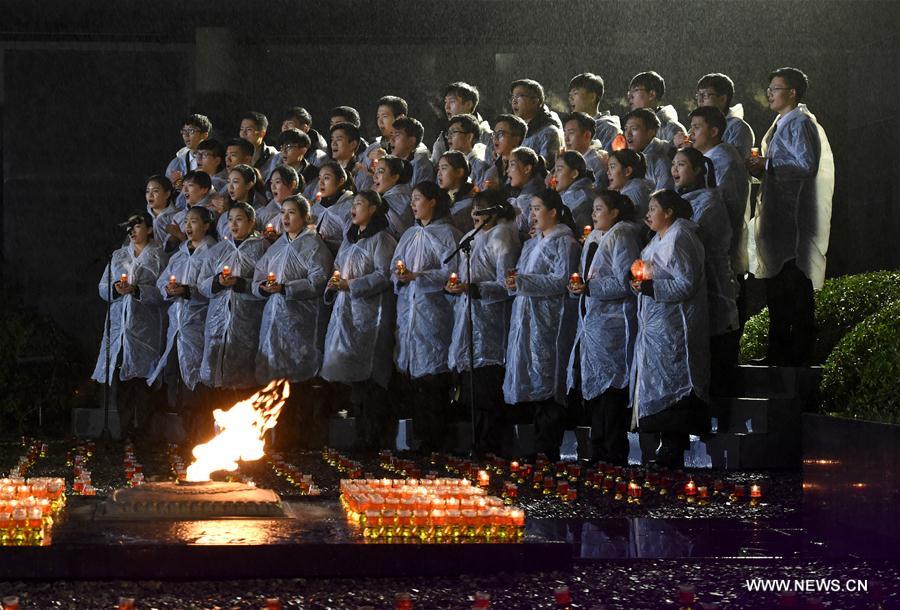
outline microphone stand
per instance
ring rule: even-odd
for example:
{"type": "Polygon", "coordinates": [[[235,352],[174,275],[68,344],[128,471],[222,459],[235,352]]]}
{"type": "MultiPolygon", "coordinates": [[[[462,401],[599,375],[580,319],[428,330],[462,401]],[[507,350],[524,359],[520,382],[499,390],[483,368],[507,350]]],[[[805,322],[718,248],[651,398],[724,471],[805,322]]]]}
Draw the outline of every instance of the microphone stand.
{"type": "Polygon", "coordinates": [[[475,456],[477,447],[476,426],[476,403],[474,387],[475,383],[474,332],[473,313],[473,305],[471,295],[472,276],[471,271],[471,248],[476,235],[480,232],[487,221],[483,221],[471,232],[461,240],[457,248],[444,260],[444,264],[448,263],[462,251],[466,254],[467,273],[466,277],[469,287],[466,292],[467,304],[467,319],[468,353],[470,372],[470,382],[469,393],[472,439],[470,449],[470,455],[475,456]]]}
{"type": "Polygon", "coordinates": [[[107,269],[106,278],[108,299],[107,300],[105,330],[105,381],[106,387],[104,393],[104,411],[103,428],[100,435],[102,441],[109,441],[112,435],[109,426],[109,416],[111,396],[113,379],[110,377],[111,355],[111,309],[113,301],[112,262],[114,250],[108,250],[107,261],[107,269]]]}

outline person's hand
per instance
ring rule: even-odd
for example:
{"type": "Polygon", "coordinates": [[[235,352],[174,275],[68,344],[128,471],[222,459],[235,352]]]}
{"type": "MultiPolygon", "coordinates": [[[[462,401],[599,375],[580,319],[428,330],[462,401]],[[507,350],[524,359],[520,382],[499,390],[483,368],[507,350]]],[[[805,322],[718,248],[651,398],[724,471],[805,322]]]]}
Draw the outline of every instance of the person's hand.
{"type": "Polygon", "coordinates": [[[179,296],[183,296],[185,293],[185,289],[184,285],[180,284],[166,283],[166,290],[168,295],[174,297],[179,296]]]}
{"type": "Polygon", "coordinates": [[[630,282],[631,287],[635,292],[640,293],[641,291],[641,286],[642,282],[641,280],[631,279],[630,282]]]}
{"type": "Polygon", "coordinates": [[[468,292],[469,287],[468,283],[458,283],[452,284],[448,281],[445,286],[445,289],[448,293],[456,295],[462,294],[468,292]]]}
{"type": "Polygon", "coordinates": [[[181,229],[178,224],[173,222],[166,226],[166,232],[173,238],[178,241],[183,241],[186,239],[186,235],[181,229]]]}
{"type": "Polygon", "coordinates": [[[179,170],[174,170],[171,175],[170,178],[174,188],[180,191],[182,187],[183,176],[183,172],[179,170]]]}
{"type": "Polygon", "coordinates": [[[337,291],[349,291],[349,285],[348,280],[344,278],[341,278],[337,280],[333,280],[329,281],[328,286],[329,289],[337,291]]]}
{"type": "Polygon", "coordinates": [[[214,211],[220,216],[225,210],[225,196],[219,193],[214,193],[210,198],[209,202],[212,209],[214,211]]]}
{"type": "Polygon", "coordinates": [[[281,293],[283,288],[283,284],[275,283],[263,282],[261,285],[261,290],[269,294],[281,293]]]}
{"type": "Polygon", "coordinates": [[[404,267],[401,269],[395,269],[395,273],[401,282],[408,283],[413,281],[417,278],[418,274],[414,272],[410,271],[408,267],[404,267]]]}
{"type": "Polygon", "coordinates": [[[231,274],[227,276],[221,273],[219,275],[219,284],[224,287],[233,287],[237,283],[237,279],[235,275],[231,274]]]}
{"type": "Polygon", "coordinates": [[[507,290],[514,291],[517,289],[516,280],[516,276],[507,276],[505,283],[507,290]]]}
{"type": "Polygon", "coordinates": [[[749,157],[746,161],[746,166],[749,173],[755,177],[760,177],[764,173],[766,164],[766,158],[761,156],[749,157]]]}
{"type": "Polygon", "coordinates": [[[114,287],[117,293],[122,296],[132,293],[134,289],[132,285],[126,281],[126,282],[119,281],[114,284],[114,287]]]}

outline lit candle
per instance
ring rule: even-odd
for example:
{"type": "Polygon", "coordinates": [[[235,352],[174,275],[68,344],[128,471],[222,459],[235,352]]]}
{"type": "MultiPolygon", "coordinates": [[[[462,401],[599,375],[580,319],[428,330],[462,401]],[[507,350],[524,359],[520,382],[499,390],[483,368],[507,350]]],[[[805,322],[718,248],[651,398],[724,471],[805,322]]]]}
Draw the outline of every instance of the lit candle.
{"type": "Polygon", "coordinates": [[[750,485],[750,497],[756,499],[761,498],[762,494],[761,490],[761,486],[755,483],[750,485]]]}
{"type": "Polygon", "coordinates": [[[222,268],[222,270],[221,274],[223,278],[229,278],[231,274],[231,270],[230,266],[226,265],[222,268]]]}
{"type": "Polygon", "coordinates": [[[512,508],[510,512],[512,523],[515,527],[525,527],[525,517],[524,510],[516,508],[512,508]]]}
{"type": "Polygon", "coordinates": [[[586,238],[589,236],[592,231],[592,227],[589,225],[585,225],[583,229],[583,237],[586,238]]]}
{"type": "Polygon", "coordinates": [[[571,274],[569,280],[571,285],[577,286],[581,284],[582,282],[581,277],[579,273],[576,272],[571,274]]]}
{"type": "Polygon", "coordinates": [[[265,229],[266,233],[270,233],[270,234],[275,232],[274,226],[272,223],[268,223],[265,229]]]}
{"type": "Polygon", "coordinates": [[[275,283],[276,281],[276,275],[275,273],[270,271],[267,275],[267,283],[271,285],[275,283]]]}
{"type": "Polygon", "coordinates": [[[406,271],[406,266],[403,260],[399,258],[396,262],[396,269],[397,273],[401,275],[405,273],[406,271]]]}
{"type": "Polygon", "coordinates": [[[631,273],[634,279],[638,281],[642,281],[646,279],[645,274],[645,264],[643,260],[639,259],[634,261],[631,267],[631,273]]]}
{"type": "Polygon", "coordinates": [[[128,278],[127,274],[123,273],[120,276],[120,283],[127,283],[128,278]]]}
{"type": "Polygon", "coordinates": [[[477,476],[477,481],[479,486],[483,487],[487,487],[490,482],[490,477],[486,470],[479,470],[477,476]]]}
{"type": "Polygon", "coordinates": [[[623,150],[627,148],[627,140],[622,134],[618,134],[613,140],[611,146],[612,150],[615,151],[623,150]]]}
{"type": "Polygon", "coordinates": [[[170,285],[175,286],[177,283],[177,279],[175,275],[171,275],[169,279],[169,283],[170,285]]]}
{"type": "Polygon", "coordinates": [[[459,282],[459,278],[457,273],[454,272],[450,274],[448,282],[449,286],[453,287],[457,286],[459,282]]]}
{"type": "Polygon", "coordinates": [[[516,278],[517,272],[515,268],[511,268],[506,270],[506,275],[507,279],[511,279],[513,280],[516,278]]]}
{"type": "Polygon", "coordinates": [[[760,155],[760,149],[756,147],[754,147],[750,149],[750,154],[751,158],[758,158],[760,155]]]}

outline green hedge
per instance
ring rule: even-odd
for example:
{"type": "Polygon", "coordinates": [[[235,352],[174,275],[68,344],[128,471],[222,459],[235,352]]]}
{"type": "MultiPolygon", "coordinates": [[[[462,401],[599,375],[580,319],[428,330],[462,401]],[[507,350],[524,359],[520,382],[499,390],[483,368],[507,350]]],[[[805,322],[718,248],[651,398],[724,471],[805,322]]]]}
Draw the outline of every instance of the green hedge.
{"type": "MultiPolygon", "coordinates": [[[[843,276],[827,280],[822,289],[815,294],[816,308],[817,336],[813,354],[813,362],[823,363],[837,344],[853,327],[891,302],[900,300],[900,271],[878,271],[863,274],[843,276]]],[[[741,360],[744,364],[751,359],[763,358],[766,354],[769,318],[767,308],[747,320],[741,342],[741,360]]]]}
{"type": "Polygon", "coordinates": [[[900,300],[887,305],[855,326],[838,344],[825,362],[822,381],[820,387],[825,411],[844,416],[882,422],[900,424],[900,390],[897,385],[900,378],[900,300]]]}
{"type": "Polygon", "coordinates": [[[79,388],[85,375],[84,366],[78,362],[77,351],[71,339],[54,323],[31,310],[11,305],[12,299],[2,295],[0,309],[0,436],[28,433],[55,434],[68,430],[70,409],[81,398],[79,388]],[[37,403],[41,405],[43,424],[38,431],[37,403]]]}

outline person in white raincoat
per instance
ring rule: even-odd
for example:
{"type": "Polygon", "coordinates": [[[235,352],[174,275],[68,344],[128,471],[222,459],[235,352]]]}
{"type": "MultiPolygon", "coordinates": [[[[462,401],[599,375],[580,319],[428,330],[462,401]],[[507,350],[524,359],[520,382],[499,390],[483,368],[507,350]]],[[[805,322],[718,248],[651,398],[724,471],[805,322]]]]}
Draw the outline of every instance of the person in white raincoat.
{"type": "Polygon", "coordinates": [[[391,235],[399,240],[402,235],[415,221],[410,207],[411,189],[409,182],[412,175],[412,167],[408,162],[393,155],[387,155],[374,162],[374,173],[372,190],[380,194],[387,207],[387,218],[391,235]]]}
{"type": "Polygon", "coordinates": [[[464,154],[458,151],[448,151],[442,155],[437,165],[437,183],[448,195],[450,199],[450,214],[454,225],[464,233],[474,228],[472,215],[473,197],[479,191],[470,180],[470,167],[469,162],[464,154]]]}
{"type": "Polygon", "coordinates": [[[258,261],[269,247],[269,243],[255,232],[255,212],[247,203],[238,203],[228,211],[230,235],[211,248],[205,259],[199,279],[199,291],[210,300],[204,333],[205,342],[200,374],[204,384],[213,388],[247,388],[255,385],[255,364],[263,306],[263,302],[251,292],[250,285],[258,261]]]}
{"type": "Polygon", "coordinates": [[[673,184],[670,171],[671,163],[671,155],[674,149],[669,142],[656,137],[659,126],[658,118],[649,110],[645,108],[639,108],[628,113],[625,117],[624,135],[629,149],[640,153],[644,156],[646,167],[646,173],[645,177],[651,184],[652,190],[672,188],[673,184]]]}
{"type": "Polygon", "coordinates": [[[689,446],[689,433],[708,433],[709,337],[704,252],[697,226],[689,220],[692,210],[690,204],[670,189],[653,194],[646,222],[656,234],[640,255],[646,270],[644,279],[632,278],[632,288],[638,295],[638,333],[629,387],[633,426],[639,426],[641,432],[660,434],[661,442],[656,455],[657,463],[669,467],[684,467],[683,453],[689,446]]]}
{"type": "Polygon", "coordinates": [[[739,291],[730,262],[730,248],[732,240],[731,224],[727,208],[716,185],[714,165],[695,148],[684,148],[678,152],[673,160],[672,173],[680,196],[691,204],[693,210],[691,219],[699,228],[699,236],[704,247],[708,298],[711,370],[710,374],[711,392],[713,396],[724,396],[732,383],[731,374],[737,363],[740,340],[739,319],[736,299],[739,291]]]}
{"type": "MultiPolygon", "coordinates": [[[[114,251],[100,278],[98,289],[101,298],[109,303],[109,319],[105,324],[98,357],[91,379],[112,386],[118,367],[118,381],[126,382],[133,379],[145,379],[151,375],[161,352],[165,334],[165,313],[160,295],[155,286],[157,279],[165,264],[161,246],[152,237],[152,219],[144,210],[130,214],[125,224],[129,237],[129,243],[114,251]],[[107,337],[109,341],[109,353],[107,349],[107,337]]],[[[142,400],[144,396],[131,396],[124,400],[120,399],[119,409],[123,427],[129,428],[134,421],[139,427],[147,414],[142,400]]]]}
{"type": "Polygon", "coordinates": [[[758,278],[765,279],[770,321],[767,361],[771,365],[801,366],[808,363],[815,338],[815,314],[814,291],[823,287],[829,238],[835,172],[833,155],[826,134],[813,115],[801,102],[808,86],[806,74],[794,68],[782,68],[771,73],[767,96],[770,108],[779,115],[763,138],[761,156],[747,160],[751,174],[762,179],[762,198],[750,227],[750,271],[758,278]]]}
{"type": "Polygon", "coordinates": [[[282,210],[281,205],[284,200],[300,190],[301,180],[294,168],[284,165],[279,165],[274,168],[268,183],[272,198],[267,205],[257,210],[257,217],[256,224],[258,229],[263,232],[264,236],[272,241],[284,232],[281,225],[282,217],[282,210]],[[271,225],[271,231],[267,230],[268,225],[271,225]]]}
{"type": "Polygon", "coordinates": [[[343,167],[335,161],[328,161],[319,168],[319,190],[316,199],[311,207],[311,221],[316,225],[316,231],[327,245],[332,253],[336,254],[341,245],[350,217],[350,210],[353,199],[352,183],[343,167]]]}
{"type": "Polygon", "coordinates": [[[609,156],[607,173],[609,184],[609,189],[618,191],[629,198],[635,207],[635,218],[643,227],[643,219],[646,215],[649,205],[649,201],[652,188],[651,183],[644,179],[646,167],[643,155],[627,149],[611,152],[609,156]]]}
{"type": "MultiPolygon", "coordinates": [[[[645,109],[653,113],[657,120],[658,131],[657,137],[671,145],[680,146],[682,138],[686,133],[686,129],[678,121],[677,112],[672,105],[661,105],[661,101],[665,94],[666,88],[664,78],[655,71],[638,73],[630,81],[627,99],[631,110],[645,109]]],[[[652,165],[648,159],[648,168],[652,165]]]]}
{"type": "Polygon", "coordinates": [[[397,370],[408,379],[410,395],[407,402],[412,409],[415,433],[420,442],[419,450],[425,452],[445,450],[449,391],[448,358],[453,320],[452,303],[443,290],[451,272],[458,270],[458,258],[445,265],[443,261],[455,249],[462,233],[452,224],[449,214],[449,199],[435,182],[425,181],[416,185],[412,192],[411,207],[417,223],[403,234],[394,254],[394,282],[397,304],[395,363],[397,370]]]}
{"type": "Polygon", "coordinates": [[[322,296],[326,283],[331,276],[334,260],[326,245],[308,224],[309,204],[303,196],[295,195],[286,198],[282,203],[282,222],[285,232],[266,252],[256,265],[252,286],[252,293],[266,301],[260,328],[259,349],[256,359],[256,382],[262,386],[274,379],[286,378],[293,382],[303,382],[317,375],[321,366],[328,315],[322,296]]]}
{"type": "Polygon", "coordinates": [[[570,209],[577,228],[592,225],[592,208],[594,196],[593,177],[587,168],[584,157],[576,151],[567,151],[557,157],[553,175],[556,190],[560,193],[564,204],[570,209]]]}
{"type": "Polygon", "coordinates": [[[628,386],[637,329],[636,301],[629,284],[631,263],[640,256],[642,240],[634,220],[634,206],[630,199],[615,191],[601,191],[593,201],[593,230],[583,244],[579,281],[569,283],[568,291],[579,298],[578,328],[568,367],[568,390],[580,389],[591,425],[591,460],[627,466],[629,447],[627,434],[629,426],[628,386]]]}
{"type": "Polygon", "coordinates": [[[324,357],[320,375],[325,380],[350,386],[350,400],[361,428],[362,445],[373,448],[389,446],[395,427],[388,403],[386,391],[391,377],[394,336],[395,300],[391,280],[392,258],[397,243],[387,230],[386,207],[377,192],[363,191],[354,197],[350,215],[352,221],[333,265],[338,275],[333,275],[326,286],[325,301],[333,306],[326,334],[324,357]]]}
{"type": "Polygon", "coordinates": [[[577,320],[577,302],[569,297],[566,289],[571,273],[577,270],[580,250],[574,235],[575,227],[571,214],[556,191],[545,190],[532,198],[531,213],[535,220],[536,235],[525,242],[515,273],[507,275],[506,285],[511,295],[515,296],[512,309],[503,390],[507,404],[534,403],[535,449],[557,461],[565,426],[566,368],[574,339],[577,320]]]}
{"type": "Polygon", "coordinates": [[[751,127],[743,120],[744,112],[742,104],[732,104],[735,89],[733,80],[723,73],[712,73],[703,76],[698,80],[695,98],[699,108],[707,107],[716,108],[722,113],[726,120],[726,127],[718,134],[723,142],[729,144],[736,149],[742,160],[749,157],[756,137],[751,127]]]}
{"type": "Polygon", "coordinates": [[[543,158],[527,147],[518,147],[510,153],[507,169],[507,178],[510,196],[509,201],[517,211],[517,223],[522,239],[527,239],[532,226],[531,206],[533,197],[545,189],[544,181],[547,175],[547,170],[543,158]]]}
{"type": "Polygon", "coordinates": [[[158,244],[163,245],[166,241],[168,234],[166,229],[177,212],[174,202],[174,188],[171,182],[167,177],[160,175],[149,176],[146,182],[145,195],[147,206],[147,211],[153,219],[153,237],[158,244]]]}
{"type": "Polygon", "coordinates": [[[462,239],[469,237],[476,226],[480,228],[471,243],[471,258],[472,278],[468,274],[467,255],[462,251],[458,264],[459,278],[455,284],[448,281],[445,290],[453,296],[453,326],[448,361],[451,370],[462,374],[461,400],[469,405],[471,386],[474,382],[476,410],[475,415],[475,445],[479,452],[498,452],[501,448],[500,444],[504,419],[503,381],[512,299],[505,286],[506,270],[515,268],[522,247],[515,221],[515,211],[498,190],[488,190],[475,194],[471,211],[474,227],[462,239]],[[474,376],[470,373],[468,300],[472,298],[474,376]],[[494,211],[479,214],[483,210],[494,211]]]}

